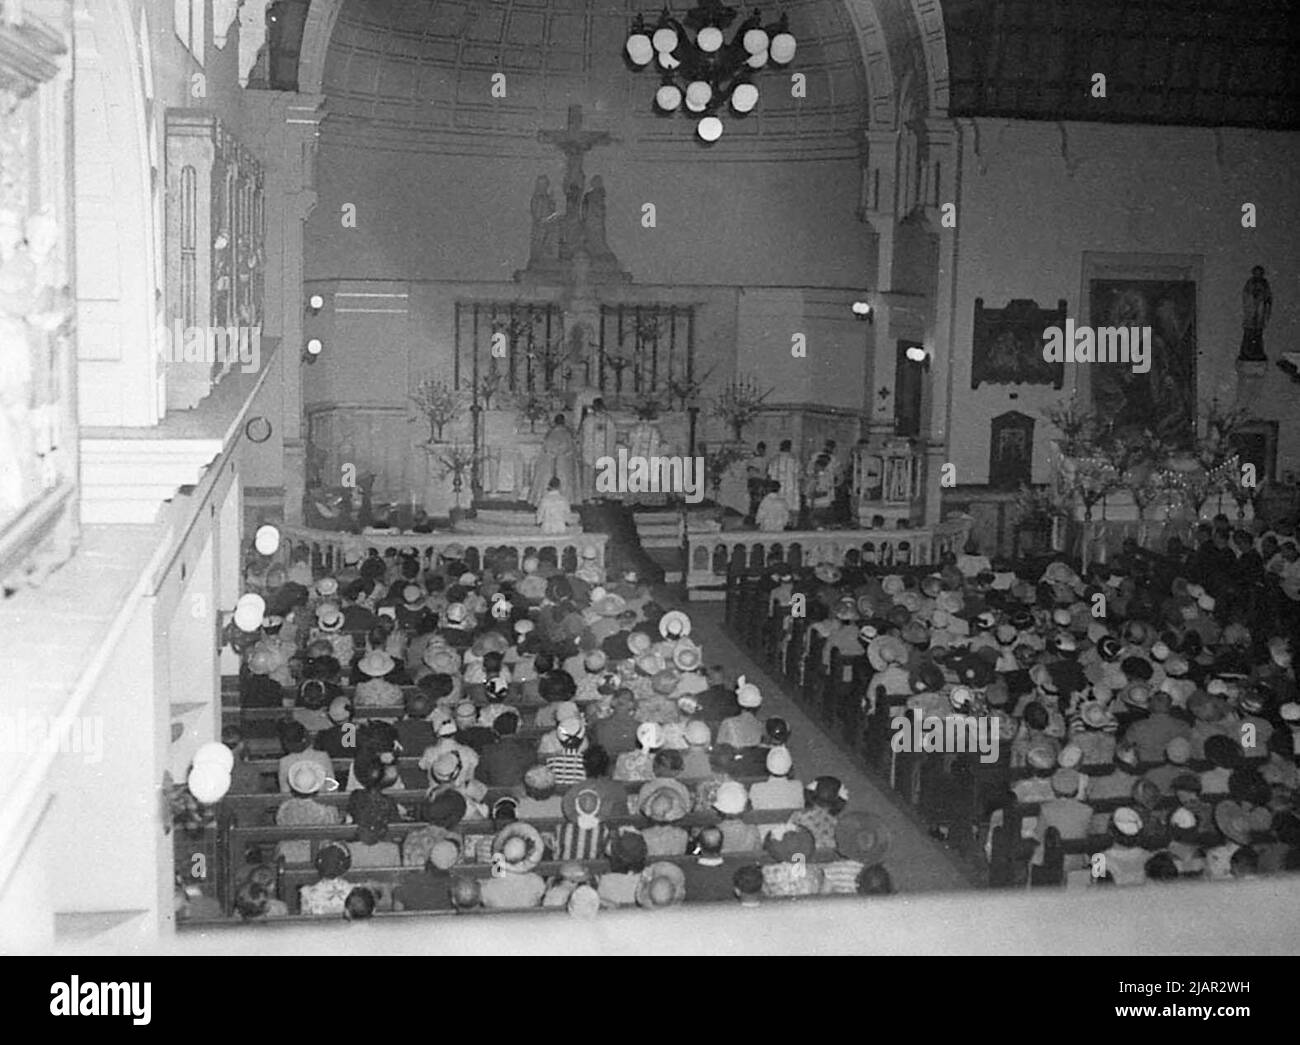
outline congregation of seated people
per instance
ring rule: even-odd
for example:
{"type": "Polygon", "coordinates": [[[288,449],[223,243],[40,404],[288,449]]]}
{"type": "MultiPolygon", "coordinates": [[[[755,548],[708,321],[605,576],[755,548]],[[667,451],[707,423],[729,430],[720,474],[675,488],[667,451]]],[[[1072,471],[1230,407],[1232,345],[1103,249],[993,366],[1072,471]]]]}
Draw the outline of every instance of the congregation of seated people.
{"type": "Polygon", "coordinates": [[[1118,556],[1079,572],[1060,555],[1039,563],[991,560],[972,545],[932,566],[901,571],[872,562],[869,547],[838,564],[775,564],[730,579],[727,616],[739,636],[791,683],[809,709],[856,750],[866,767],[916,805],[936,837],[985,859],[990,885],[1134,885],[1176,879],[1230,879],[1300,868],[1300,816],[1296,807],[1300,709],[1292,657],[1300,626],[1300,572],[1294,531],[1286,527],[1235,530],[1223,516],[1197,527],[1192,548],[1173,538],[1160,555],[1127,540],[1118,556]],[[919,750],[909,741],[916,721],[941,720],[946,735],[972,738],[965,751],[919,750]],[[998,729],[997,757],[972,750],[980,724],[998,729]]]}
{"type": "Polygon", "coordinates": [[[543,556],[470,567],[455,546],[423,556],[413,548],[345,555],[341,568],[323,576],[303,561],[249,569],[250,589],[262,593],[267,609],[258,632],[228,634],[241,659],[240,677],[227,688],[223,739],[235,757],[231,788],[220,804],[230,883],[221,913],[253,921],[300,916],[361,918],[399,912],[550,908],[585,914],[618,907],[663,908],[686,902],[758,903],[775,898],[889,893],[894,888],[883,863],[891,839],[877,817],[851,808],[842,781],[793,764],[786,721],[763,714],[760,687],[706,663],[686,612],[659,607],[632,570],[610,579],[588,548],[569,571],[543,556]]]}

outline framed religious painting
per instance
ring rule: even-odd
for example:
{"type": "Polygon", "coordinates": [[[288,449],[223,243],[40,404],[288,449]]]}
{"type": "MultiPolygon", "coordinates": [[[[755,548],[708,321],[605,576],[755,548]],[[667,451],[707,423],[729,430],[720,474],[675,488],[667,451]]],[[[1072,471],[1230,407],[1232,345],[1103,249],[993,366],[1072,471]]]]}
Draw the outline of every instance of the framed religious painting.
{"type": "Polygon", "coordinates": [[[1191,448],[1196,437],[1199,342],[1198,321],[1199,258],[1162,255],[1113,255],[1084,253],[1084,298],[1088,305],[1087,322],[1094,328],[1136,328],[1150,349],[1146,359],[1136,364],[1119,362],[1079,365],[1080,378],[1086,384],[1094,413],[1118,428],[1152,428],[1176,447],[1191,448]]]}
{"type": "Polygon", "coordinates": [[[983,298],[976,298],[974,305],[972,343],[971,388],[976,390],[982,382],[994,384],[1042,384],[1061,389],[1064,382],[1064,364],[1045,361],[1043,351],[1045,330],[1053,325],[1064,328],[1067,302],[1062,298],[1054,310],[1042,308],[1033,300],[1012,300],[1003,308],[985,308],[983,298]]]}

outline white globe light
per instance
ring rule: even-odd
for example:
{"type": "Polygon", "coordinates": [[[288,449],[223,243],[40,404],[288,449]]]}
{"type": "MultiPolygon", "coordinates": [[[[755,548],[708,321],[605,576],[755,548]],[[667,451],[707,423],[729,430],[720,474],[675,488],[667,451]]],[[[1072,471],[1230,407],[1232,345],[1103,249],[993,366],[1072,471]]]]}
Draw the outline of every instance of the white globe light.
{"type": "Polygon", "coordinates": [[[202,804],[209,805],[216,803],[227,793],[231,784],[231,775],[229,771],[214,763],[195,764],[191,769],[187,779],[188,787],[192,795],[202,804]]]}
{"type": "Polygon", "coordinates": [[[658,56],[658,62],[661,68],[668,70],[675,70],[681,65],[680,61],[667,52],[661,52],[658,56]]]}
{"type": "Polygon", "coordinates": [[[645,33],[636,33],[629,37],[626,44],[626,50],[629,57],[636,65],[641,66],[648,64],[654,58],[654,49],[650,39],[645,33]]]}
{"type": "Polygon", "coordinates": [[[254,547],[260,554],[270,556],[278,550],[280,542],[280,532],[275,526],[268,524],[259,527],[255,533],[254,542],[254,547]]]}
{"type": "Polygon", "coordinates": [[[217,766],[225,773],[230,773],[234,765],[234,754],[226,744],[214,741],[201,746],[196,753],[194,759],[194,766],[211,764],[217,766]]]}
{"type": "Polygon", "coordinates": [[[906,358],[911,361],[919,363],[924,362],[926,358],[926,352],[923,347],[915,346],[909,346],[906,350],[906,358]]]}
{"type": "Polygon", "coordinates": [[[676,49],[679,41],[676,31],[670,28],[665,27],[656,30],[652,38],[653,48],[661,53],[670,53],[676,49]]]}
{"type": "Polygon", "coordinates": [[[759,99],[759,93],[757,87],[751,84],[743,83],[736,86],[732,93],[731,103],[736,112],[747,113],[753,110],[759,99]]]}
{"type": "Polygon", "coordinates": [[[762,68],[767,62],[769,55],[766,49],[752,55],[746,60],[746,64],[751,68],[756,69],[762,68]]]}
{"type": "Polygon", "coordinates": [[[709,102],[712,96],[712,89],[708,83],[703,81],[694,81],[689,84],[686,90],[686,99],[688,107],[695,111],[699,111],[709,102]]]}
{"type": "Polygon", "coordinates": [[[866,301],[858,300],[852,303],[851,309],[854,315],[863,316],[870,314],[871,310],[870,304],[866,301]]]}
{"type": "Polygon", "coordinates": [[[313,294],[310,298],[309,303],[310,307],[315,310],[320,310],[324,305],[324,299],[322,295],[318,294],[313,294]]]}
{"type": "Polygon", "coordinates": [[[682,102],[682,94],[679,88],[671,84],[664,84],[657,90],[655,98],[657,106],[662,110],[670,112],[676,110],[682,102]]]}
{"type": "Polygon", "coordinates": [[[773,39],[770,46],[770,53],[772,60],[780,64],[786,64],[793,59],[796,49],[796,41],[791,33],[779,33],[773,39]]]}
{"type": "Polygon", "coordinates": [[[254,632],[261,626],[265,612],[265,603],[261,596],[254,593],[250,593],[243,596],[238,600],[234,614],[234,620],[237,627],[246,632],[254,632]]]}
{"type": "Polygon", "coordinates": [[[306,345],[307,352],[311,355],[315,356],[320,354],[323,350],[323,342],[318,338],[310,338],[306,345]]]}
{"type": "Polygon", "coordinates": [[[697,131],[702,140],[709,142],[715,142],[721,137],[723,130],[723,125],[721,120],[713,115],[700,120],[697,127],[697,131]]]}
{"type": "Polygon", "coordinates": [[[769,46],[769,38],[767,33],[759,27],[747,31],[742,38],[743,47],[748,54],[755,55],[766,51],[769,46]]]}
{"type": "Polygon", "coordinates": [[[698,32],[696,40],[697,46],[706,53],[716,52],[722,46],[724,39],[722,31],[716,27],[708,26],[698,32]]]}

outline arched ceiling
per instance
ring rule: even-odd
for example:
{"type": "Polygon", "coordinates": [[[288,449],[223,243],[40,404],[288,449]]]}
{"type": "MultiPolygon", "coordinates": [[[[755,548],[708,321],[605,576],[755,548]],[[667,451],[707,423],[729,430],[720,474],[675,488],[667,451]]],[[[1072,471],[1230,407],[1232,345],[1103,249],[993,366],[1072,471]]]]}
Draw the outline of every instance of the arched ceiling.
{"type": "MultiPolygon", "coordinates": [[[[592,126],[612,131],[632,147],[699,149],[688,118],[657,116],[651,103],[658,78],[653,69],[631,70],[623,60],[623,42],[635,13],[655,14],[652,0],[341,0],[323,65],[321,89],[330,101],[327,133],[338,138],[419,149],[452,139],[494,148],[535,141],[538,128],[558,126],[569,104],[583,104],[592,126]],[[505,73],[506,98],[491,97],[492,74],[505,73]]],[[[756,111],[744,120],[723,114],[727,129],[719,148],[743,148],[744,155],[852,155],[872,113],[873,92],[877,117],[892,122],[893,78],[884,32],[870,0],[787,0],[761,8],[770,16],[778,9],[787,13],[800,47],[794,63],[786,69],[770,67],[757,76],[762,98],[756,111]],[[793,97],[791,76],[797,72],[806,77],[806,98],[793,97]]],[[[892,0],[909,19],[905,4],[892,0]]]]}

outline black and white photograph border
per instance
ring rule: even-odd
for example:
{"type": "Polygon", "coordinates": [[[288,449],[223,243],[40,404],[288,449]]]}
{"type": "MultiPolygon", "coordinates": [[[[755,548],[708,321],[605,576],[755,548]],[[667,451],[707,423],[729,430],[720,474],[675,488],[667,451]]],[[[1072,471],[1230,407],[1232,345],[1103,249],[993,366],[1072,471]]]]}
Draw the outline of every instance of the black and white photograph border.
{"type": "MultiPolygon", "coordinates": [[[[1284,4],[1251,0],[472,0],[0,0],[0,777],[0,954],[37,956],[266,955],[1280,955],[1300,942],[1300,308],[1300,30],[1284,4]]],[[[51,1015],[117,1014],[147,1025],[160,985],[68,968],[51,978],[51,1015]]],[[[1114,1003],[1197,1005],[1193,983],[1154,994],[1137,973],[1114,1003]]]]}

